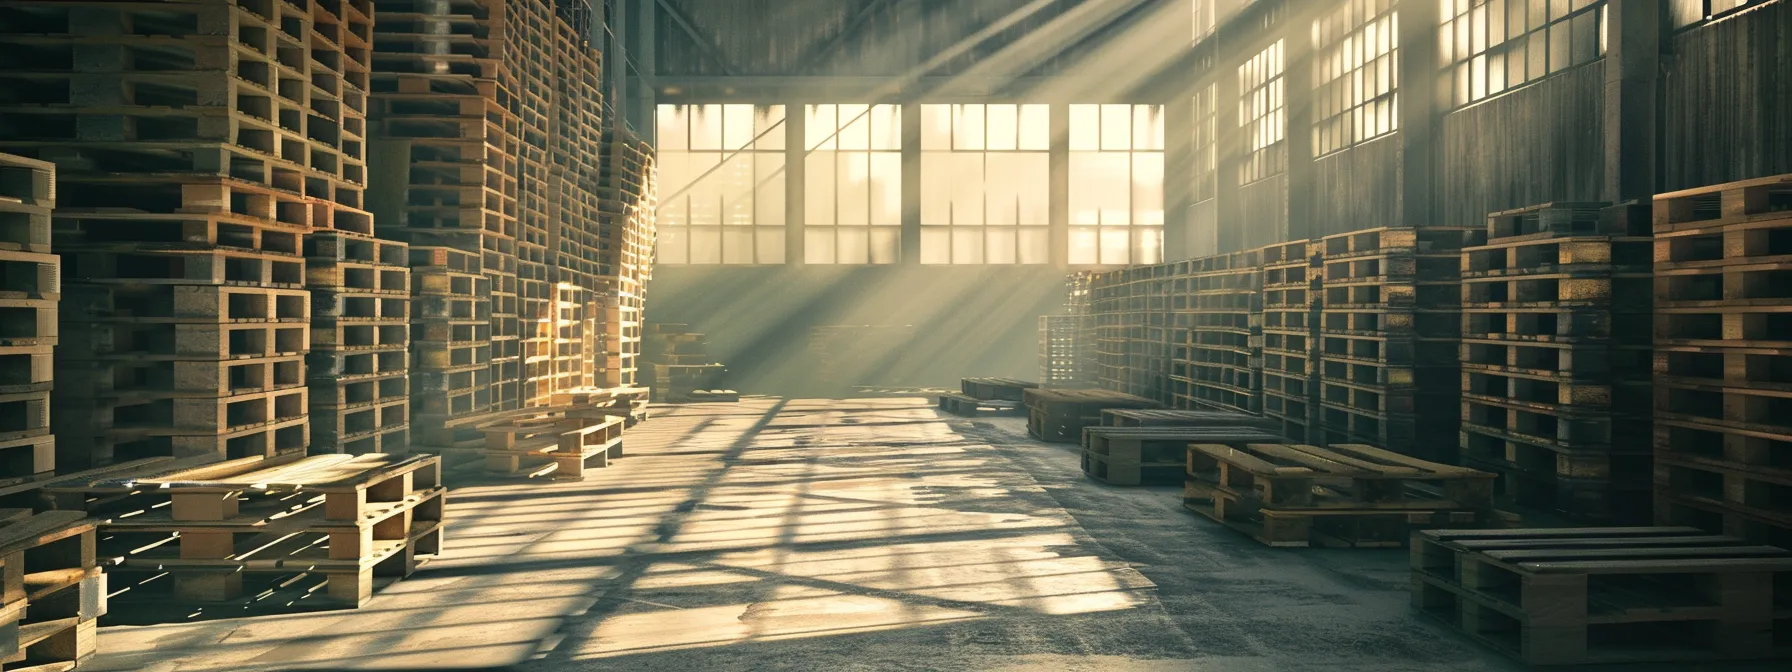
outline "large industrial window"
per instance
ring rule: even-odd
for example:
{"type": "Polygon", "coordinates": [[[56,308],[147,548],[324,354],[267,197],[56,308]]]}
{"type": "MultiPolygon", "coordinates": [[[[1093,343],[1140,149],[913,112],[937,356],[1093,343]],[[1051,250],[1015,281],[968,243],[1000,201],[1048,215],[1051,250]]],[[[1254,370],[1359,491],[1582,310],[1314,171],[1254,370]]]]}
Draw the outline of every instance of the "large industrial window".
{"type": "Polygon", "coordinates": [[[1239,104],[1239,120],[1248,142],[1247,153],[1240,167],[1239,184],[1245,184],[1283,173],[1287,165],[1285,90],[1283,41],[1279,40],[1239,66],[1239,83],[1242,94],[1239,104]]]}
{"type": "Polygon", "coordinates": [[[804,204],[804,240],[806,264],[892,264],[898,262],[900,251],[902,150],[900,108],[895,105],[806,105],[804,204]]]}
{"type": "Polygon", "coordinates": [[[1192,43],[1198,43],[1215,31],[1216,25],[1216,0],[1191,0],[1192,21],[1192,43]]]}
{"type": "Polygon", "coordinates": [[[1069,106],[1069,264],[1150,264],[1162,261],[1164,210],[1163,106],[1119,104],[1075,104],[1069,106]]]}
{"type": "Polygon", "coordinates": [[[1605,9],[1603,0],[1457,0],[1445,3],[1439,36],[1440,62],[1445,63],[1444,80],[1452,106],[1462,106],[1577,65],[1591,62],[1603,56],[1606,50],[1605,9]]]}
{"type": "Polygon", "coordinates": [[[1680,29],[1699,24],[1709,19],[1727,14],[1751,5],[1764,4],[1773,0],[1671,0],[1669,10],[1673,28],[1680,29]]]}
{"type": "Polygon", "coordinates": [[[660,105],[657,112],[658,164],[660,187],[658,260],[670,264],[780,264],[785,262],[785,112],[782,105],[660,105]]]}
{"type": "Polygon", "coordinates": [[[985,104],[921,105],[921,264],[1049,264],[1050,142],[1049,107],[1045,105],[985,104]]]}
{"type": "Polygon", "coordinates": [[[1193,202],[1199,202],[1214,198],[1217,194],[1217,85],[1211,84],[1197,92],[1193,99],[1193,112],[1194,124],[1192,137],[1194,166],[1193,202]]]}
{"type": "Polygon", "coordinates": [[[1325,155],[1397,130],[1397,14],[1392,8],[1394,0],[1342,0],[1340,8],[1325,17],[1315,20],[1312,33],[1317,54],[1315,61],[1317,87],[1314,94],[1318,115],[1313,131],[1313,146],[1316,155],[1325,155]]]}

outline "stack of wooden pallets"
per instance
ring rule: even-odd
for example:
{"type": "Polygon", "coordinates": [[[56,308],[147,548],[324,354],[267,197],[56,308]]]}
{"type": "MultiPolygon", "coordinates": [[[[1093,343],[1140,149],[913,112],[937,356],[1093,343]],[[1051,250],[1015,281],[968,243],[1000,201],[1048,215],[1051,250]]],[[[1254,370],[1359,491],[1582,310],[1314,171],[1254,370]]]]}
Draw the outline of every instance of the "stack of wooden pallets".
{"type": "Polygon", "coordinates": [[[67,670],[77,668],[98,649],[97,619],[106,613],[107,584],[95,559],[95,524],[79,512],[57,511],[34,513],[29,509],[0,509],[0,667],[10,670],[67,670]]]}
{"type": "Polygon", "coordinates": [[[1656,198],[1654,218],[1655,252],[1654,455],[1655,523],[1688,525],[1792,548],[1792,400],[1786,393],[1792,386],[1792,266],[1792,176],[1781,176],[1666,194],[1656,198]]]}
{"type": "Polygon", "coordinates": [[[1088,376],[1082,365],[1084,317],[1075,315],[1048,315],[1039,317],[1039,359],[1041,384],[1056,387],[1074,387],[1088,383],[1088,376]]]}
{"type": "MultiPolygon", "coordinates": [[[[500,76],[501,62],[514,56],[509,52],[511,23],[527,19],[526,8],[539,0],[519,3],[476,0],[445,5],[411,19],[379,21],[374,32],[371,119],[368,143],[374,189],[369,194],[381,237],[406,242],[416,248],[459,252],[478,256],[477,264],[456,264],[484,277],[478,297],[486,306],[480,317],[487,323],[479,339],[488,350],[480,363],[489,369],[481,383],[488,407],[515,407],[520,361],[518,290],[519,189],[522,123],[514,104],[511,78],[500,76]]],[[[412,403],[418,417],[453,399],[427,387],[412,403]]],[[[437,254],[413,255],[427,267],[437,254]]],[[[417,313],[426,309],[429,299],[418,296],[417,313]]],[[[380,8],[382,14],[400,15],[397,6],[380,8]]],[[[413,264],[414,273],[423,274],[424,267],[413,264]]]]}
{"type": "Polygon", "coordinates": [[[1436,460],[1453,460],[1454,429],[1448,411],[1459,386],[1452,353],[1421,347],[1417,326],[1419,312],[1450,309],[1446,306],[1423,306],[1419,301],[1421,283],[1454,282],[1455,276],[1429,262],[1432,257],[1458,256],[1467,230],[1454,228],[1380,228],[1325,237],[1320,240],[1323,273],[1318,376],[1321,425],[1326,443],[1360,442],[1385,447],[1396,452],[1436,460]]]}
{"type": "Polygon", "coordinates": [[[0,419],[0,484],[24,483],[53,473],[56,467],[56,443],[50,431],[50,399],[54,381],[53,350],[57,340],[60,260],[50,249],[51,214],[55,198],[55,165],[0,153],[0,272],[0,310],[6,317],[0,320],[0,419]]]}
{"type": "Polygon", "coordinates": [[[1315,246],[1305,240],[1263,248],[1262,253],[1264,266],[1262,288],[1263,336],[1261,382],[1263,414],[1277,421],[1279,431],[1298,442],[1320,442],[1317,374],[1322,296],[1320,255],[1315,246]]]}
{"type": "Polygon", "coordinates": [[[1271,546],[1305,547],[1313,543],[1364,547],[1404,545],[1413,529],[1467,525],[1491,521],[1494,474],[1429,462],[1367,445],[1339,444],[1327,446],[1224,443],[1194,443],[1188,446],[1184,498],[1185,506],[1211,519],[1244,532],[1271,546]]]}
{"type": "Polygon", "coordinates": [[[309,318],[299,237],[315,229],[369,234],[373,224],[361,200],[366,173],[361,154],[370,3],[303,0],[258,5],[217,0],[190,2],[9,2],[14,20],[0,27],[0,50],[17,55],[1,87],[38,92],[0,110],[0,150],[24,153],[59,164],[60,199],[53,229],[65,262],[65,311],[64,339],[57,368],[72,380],[57,393],[65,467],[78,468],[141,455],[253,455],[301,449],[308,444],[303,356],[309,318]]]}
{"type": "Polygon", "coordinates": [[[1788,651],[1784,637],[1792,622],[1786,591],[1792,584],[1792,552],[1684,527],[1472,530],[1430,530],[1414,534],[1411,553],[1413,607],[1482,643],[1534,666],[1633,663],[1690,663],[1783,657],[1788,651]]]}
{"type": "Polygon", "coordinates": [[[717,389],[726,373],[726,367],[716,361],[709,352],[706,335],[689,331],[686,324],[656,323],[645,326],[645,333],[642,339],[641,358],[644,374],[642,384],[651,390],[654,399],[668,403],[682,403],[700,401],[738,401],[738,394],[730,390],[717,389]]]}
{"type": "Polygon", "coordinates": [[[1262,280],[1262,251],[1252,250],[1176,263],[1178,272],[1173,276],[1170,307],[1172,324],[1178,329],[1170,362],[1172,405],[1178,408],[1227,410],[1250,414],[1260,413],[1260,386],[1262,323],[1260,287],[1262,280]]]}
{"type": "Polygon", "coordinates": [[[305,241],[307,282],[312,298],[311,351],[306,359],[310,392],[311,454],[403,453],[409,451],[409,368],[411,281],[407,245],[346,232],[324,232],[311,235],[305,241]]]}
{"type": "Polygon", "coordinates": [[[451,424],[492,410],[489,278],[481,272],[482,255],[452,248],[412,246],[409,250],[413,301],[411,331],[411,384],[412,444],[439,449],[461,446],[478,438],[468,430],[454,431],[451,424]]]}
{"type": "Polygon", "coordinates": [[[937,397],[939,409],[952,414],[967,417],[974,417],[981,414],[1022,414],[1025,408],[1022,403],[1026,390],[1040,388],[1038,383],[1005,378],[976,377],[962,379],[960,392],[942,394],[937,397]]]}
{"type": "Polygon", "coordinates": [[[1160,409],[1164,404],[1148,399],[1109,390],[1089,389],[1028,388],[1023,391],[1022,402],[1027,409],[1029,436],[1048,442],[1077,443],[1081,441],[1083,428],[1102,423],[1101,413],[1106,409],[1160,409]]]}
{"type": "Polygon", "coordinates": [[[1171,400],[1170,367],[1173,332],[1168,311],[1172,287],[1173,265],[1160,264],[1151,266],[1140,266],[1099,273],[1093,277],[1090,291],[1095,341],[1096,382],[1105,389],[1166,403],[1171,400]]]}
{"type": "Polygon", "coordinates": [[[1646,520],[1650,508],[1649,391],[1650,239],[1627,233],[1641,224],[1624,216],[1624,209],[1604,211],[1597,204],[1551,204],[1490,215],[1487,244],[1463,250],[1462,427],[1462,463],[1501,473],[1501,488],[1520,506],[1551,510],[1587,523],[1646,520]]]}
{"type": "Polygon", "coordinates": [[[598,227],[593,242],[596,246],[598,294],[607,320],[601,346],[603,387],[625,387],[638,385],[647,282],[652,278],[653,248],[656,237],[657,187],[652,147],[625,129],[606,122],[602,132],[599,174],[596,188],[599,195],[598,227]]]}
{"type": "Polygon", "coordinates": [[[100,556],[118,559],[108,575],[115,610],[141,613],[150,621],[174,608],[187,615],[197,607],[241,614],[246,609],[364,605],[381,581],[408,576],[422,563],[440,552],[444,525],[445,491],[440,482],[440,458],[434,456],[350,455],[303,456],[296,454],[270,458],[253,457],[195,467],[192,461],[153,459],[124,464],[106,476],[84,475],[45,485],[42,492],[52,508],[86,513],[100,523],[100,556]],[[289,599],[267,599],[277,592],[289,599]]]}
{"type": "Polygon", "coordinates": [[[1191,444],[1221,444],[1274,443],[1284,440],[1279,434],[1261,427],[1262,418],[1237,413],[1214,413],[1217,417],[1200,424],[1184,419],[1181,424],[1157,424],[1138,426],[1091,426],[1083,429],[1082,470],[1089,478],[1110,485],[1174,485],[1183,483],[1187,452],[1191,444]]]}

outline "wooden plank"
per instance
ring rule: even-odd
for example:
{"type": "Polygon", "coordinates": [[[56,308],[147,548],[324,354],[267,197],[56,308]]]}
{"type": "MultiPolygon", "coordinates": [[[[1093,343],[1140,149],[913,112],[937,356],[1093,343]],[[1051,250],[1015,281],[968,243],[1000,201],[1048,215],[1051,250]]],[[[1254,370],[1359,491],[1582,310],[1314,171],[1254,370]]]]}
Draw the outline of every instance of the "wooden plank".
{"type": "Polygon", "coordinates": [[[1189,449],[1203,454],[1212,459],[1239,467],[1254,474],[1268,476],[1308,476],[1315,475],[1314,470],[1303,467],[1284,467],[1272,464],[1241,450],[1224,445],[1210,444],[1190,444],[1189,449]]]}
{"type": "Polygon", "coordinates": [[[1495,478],[1495,475],[1477,470],[1432,462],[1424,460],[1364,444],[1333,444],[1326,447],[1329,451],[1380,462],[1389,462],[1442,476],[1478,477],[1495,478]]]}
{"type": "Polygon", "coordinates": [[[1593,560],[1660,559],[1691,557],[1704,557],[1721,558],[1735,556],[1782,557],[1792,560],[1792,552],[1772,546],[1726,546],[1722,547],[1651,547],[1629,548],[1575,548],[1491,550],[1478,552],[1482,556],[1510,563],[1533,562],[1547,559],[1569,561],[1593,560]]]}
{"type": "Polygon", "coordinates": [[[1330,476],[1354,476],[1367,474],[1361,468],[1336,460],[1329,459],[1324,455],[1306,449],[1312,447],[1276,444],[1249,444],[1245,448],[1252,452],[1293,462],[1330,476]]]}

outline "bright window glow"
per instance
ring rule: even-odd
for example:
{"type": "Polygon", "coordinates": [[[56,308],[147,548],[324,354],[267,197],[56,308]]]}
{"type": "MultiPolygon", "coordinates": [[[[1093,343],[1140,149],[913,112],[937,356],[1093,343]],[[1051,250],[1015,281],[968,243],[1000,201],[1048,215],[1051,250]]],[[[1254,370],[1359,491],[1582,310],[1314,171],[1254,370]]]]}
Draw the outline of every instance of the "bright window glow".
{"type": "Polygon", "coordinates": [[[805,217],[804,228],[805,262],[811,264],[896,264],[900,253],[901,197],[901,112],[897,105],[825,104],[805,107],[805,217]]]}
{"type": "Polygon", "coordinates": [[[1049,148],[1050,138],[1048,105],[980,104],[951,105],[921,105],[921,264],[1041,264],[1049,262],[1049,148]]]}
{"type": "Polygon", "coordinates": [[[1077,265],[1099,264],[1106,265],[1161,263],[1164,216],[1164,130],[1162,105],[1074,104],[1069,106],[1069,263],[1077,265]]]}
{"type": "Polygon", "coordinates": [[[1285,172],[1287,163],[1285,95],[1284,60],[1284,43],[1278,40],[1239,66],[1239,83],[1242,94],[1239,103],[1239,117],[1242,131],[1246,134],[1247,153],[1240,167],[1239,184],[1243,185],[1285,172]]]}
{"type": "Polygon", "coordinates": [[[1442,23],[1439,30],[1440,62],[1444,64],[1441,82],[1453,107],[1459,107],[1604,56],[1606,49],[1605,4],[1603,0],[1440,0],[1442,23]]]}
{"type": "Polygon", "coordinates": [[[782,105],[658,105],[656,125],[660,145],[656,162],[660,184],[658,261],[669,264],[780,264],[785,262],[785,111],[782,105]]]}
{"type": "Polygon", "coordinates": [[[1343,0],[1339,9],[1313,23],[1316,89],[1314,95],[1318,119],[1312,131],[1315,154],[1322,156],[1397,130],[1398,15],[1392,9],[1394,0],[1343,0]]]}

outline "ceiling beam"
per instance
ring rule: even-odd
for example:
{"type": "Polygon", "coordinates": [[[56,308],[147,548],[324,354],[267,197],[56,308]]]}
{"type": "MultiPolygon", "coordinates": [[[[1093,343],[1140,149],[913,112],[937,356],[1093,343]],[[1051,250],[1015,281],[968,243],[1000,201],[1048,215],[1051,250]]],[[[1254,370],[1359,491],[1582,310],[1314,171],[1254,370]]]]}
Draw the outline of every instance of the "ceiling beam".
{"type": "Polygon", "coordinates": [[[818,74],[826,60],[840,50],[850,38],[856,37],[863,27],[873,15],[886,6],[892,4],[893,0],[869,0],[848,21],[836,35],[802,60],[799,66],[799,73],[818,74]]]}

